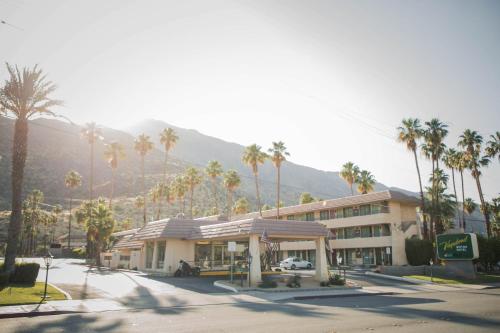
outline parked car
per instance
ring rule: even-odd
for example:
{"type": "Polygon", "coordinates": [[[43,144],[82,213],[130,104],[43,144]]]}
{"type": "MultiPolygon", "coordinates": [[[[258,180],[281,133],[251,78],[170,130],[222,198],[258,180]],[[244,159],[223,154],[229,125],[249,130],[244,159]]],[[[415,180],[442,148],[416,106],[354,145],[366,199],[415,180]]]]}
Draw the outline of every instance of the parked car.
{"type": "Polygon", "coordinates": [[[311,262],[302,259],[297,257],[290,257],[280,262],[280,268],[290,269],[294,270],[295,269],[302,268],[311,269],[313,265],[312,264],[311,262]]]}

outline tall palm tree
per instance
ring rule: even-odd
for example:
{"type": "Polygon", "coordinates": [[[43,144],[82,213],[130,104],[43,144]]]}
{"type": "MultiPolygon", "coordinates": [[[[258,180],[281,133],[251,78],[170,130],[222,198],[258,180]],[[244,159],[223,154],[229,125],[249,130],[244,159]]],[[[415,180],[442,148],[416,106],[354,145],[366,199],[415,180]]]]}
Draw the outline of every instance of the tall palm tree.
{"type": "Polygon", "coordinates": [[[152,150],[154,146],[152,142],[150,141],[150,137],[142,133],[137,139],[136,137],[134,149],[138,152],[141,157],[141,170],[142,176],[141,189],[142,195],[144,199],[143,212],[143,224],[146,225],[146,219],[147,203],[145,189],[145,156],[152,150]]]}
{"type": "MultiPolygon", "coordinates": [[[[423,136],[425,141],[421,147],[422,151],[427,158],[431,159],[432,165],[432,183],[431,188],[436,188],[436,182],[434,177],[436,169],[439,169],[439,161],[446,148],[443,142],[444,138],[448,135],[447,125],[436,118],[434,118],[429,121],[425,122],[426,127],[423,132],[423,136]]],[[[437,200],[435,190],[431,196],[431,211],[430,236],[434,238],[434,226],[436,222],[436,216],[434,213],[436,210],[437,200]]]]}
{"type": "Polygon", "coordinates": [[[62,206],[59,204],[58,204],[53,207],[51,217],[51,238],[50,242],[53,243],[55,240],[55,233],[57,225],[59,221],[59,218],[63,211],[62,206]]]}
{"type": "Polygon", "coordinates": [[[261,146],[254,144],[251,145],[246,147],[242,157],[242,161],[246,164],[250,166],[254,175],[255,180],[256,192],[257,203],[259,211],[260,216],[262,217],[262,209],[260,197],[258,175],[258,164],[264,164],[265,160],[269,157],[267,154],[261,151],[261,146]]]}
{"type": "Polygon", "coordinates": [[[451,148],[447,149],[442,157],[443,163],[444,163],[446,167],[450,169],[452,173],[452,183],[454,192],[455,200],[456,214],[458,219],[460,219],[460,216],[458,208],[458,198],[456,188],[455,177],[454,172],[455,174],[455,169],[458,163],[457,159],[458,157],[458,153],[455,149],[451,148]]]}
{"type": "Polygon", "coordinates": [[[462,218],[462,223],[461,227],[465,230],[466,226],[465,217],[465,206],[464,208],[465,200],[465,192],[464,188],[463,171],[466,169],[467,165],[467,159],[466,161],[465,155],[463,151],[457,151],[455,158],[455,168],[459,171],[461,180],[461,184],[462,204],[462,214],[461,220],[462,218]]]}
{"type": "Polygon", "coordinates": [[[211,179],[212,187],[212,193],[214,201],[214,207],[217,214],[219,213],[217,195],[217,177],[221,176],[223,174],[223,170],[221,165],[218,161],[214,160],[210,160],[212,161],[209,161],[207,167],[205,168],[205,172],[210,179],[211,179]]]}
{"type": "Polygon", "coordinates": [[[481,172],[480,168],[489,164],[490,160],[486,157],[481,157],[481,146],[484,138],[475,131],[468,129],[467,128],[461,136],[458,144],[465,149],[465,156],[468,163],[467,163],[472,175],[476,182],[481,203],[481,207],[485,218],[487,233],[489,238],[491,235],[491,229],[488,209],[484,197],[480,181],[481,172]]]}
{"type": "Polygon", "coordinates": [[[418,160],[417,153],[418,141],[423,137],[423,131],[419,119],[407,118],[409,119],[403,119],[402,125],[397,128],[398,132],[398,141],[402,143],[406,144],[407,149],[412,152],[414,156],[418,179],[419,183],[421,203],[421,207],[423,219],[424,238],[428,238],[428,229],[427,220],[425,212],[425,203],[423,190],[420,170],[418,160]]]}
{"type": "MultiPolygon", "coordinates": [[[[90,164],[89,187],[89,203],[88,209],[91,209],[93,202],[93,192],[94,170],[94,149],[96,141],[101,138],[101,130],[97,126],[95,122],[90,122],[92,123],[87,123],[85,127],[81,131],[82,137],[88,141],[90,148],[90,164]]],[[[87,257],[92,259],[94,250],[93,246],[91,235],[87,233],[87,257]]],[[[91,221],[93,216],[90,211],[88,214],[91,221]]]]}
{"type": "Polygon", "coordinates": [[[189,190],[190,196],[190,219],[194,218],[193,217],[193,201],[194,191],[195,187],[201,183],[202,179],[200,172],[195,168],[194,167],[190,167],[186,170],[185,175],[185,181],[189,190]]]}
{"type": "MultiPolygon", "coordinates": [[[[464,200],[464,202],[463,207],[465,212],[470,216],[475,210],[477,206],[477,204],[470,198],[468,198],[464,200]]],[[[465,226],[465,223],[464,224],[465,226]]]]}
{"type": "Polygon", "coordinates": [[[245,214],[249,212],[249,207],[250,205],[247,199],[248,198],[242,197],[235,202],[233,209],[234,213],[238,215],[241,214],[245,214]]]}
{"type": "Polygon", "coordinates": [[[359,176],[360,170],[358,166],[357,166],[352,162],[348,162],[343,165],[339,175],[343,179],[347,182],[350,187],[351,193],[351,195],[354,195],[353,188],[353,184],[356,183],[359,176]]]}
{"type": "MultiPolygon", "coordinates": [[[[142,211],[144,208],[145,204],[144,197],[141,195],[137,196],[136,196],[134,200],[134,205],[137,209],[142,211]]],[[[135,226],[138,227],[138,226],[139,225],[135,226]]]]}
{"type": "MultiPolygon", "coordinates": [[[[178,137],[174,130],[171,128],[165,128],[160,134],[160,142],[163,146],[165,150],[165,157],[163,175],[163,184],[166,185],[167,183],[167,171],[168,155],[170,151],[175,145],[177,143],[178,137]]],[[[161,214],[161,204],[160,202],[158,216],[162,215],[161,214]]],[[[162,192],[160,196],[164,196],[162,192]]],[[[158,219],[160,218],[159,216],[158,219]]]]}
{"type": "Polygon", "coordinates": [[[85,226],[88,232],[91,236],[95,244],[96,249],[95,254],[95,258],[97,266],[101,266],[100,255],[104,243],[106,243],[113,231],[115,225],[115,221],[111,212],[107,206],[104,200],[99,200],[94,204],[92,204],[91,211],[92,220],[89,215],[85,220],[85,226]]]}
{"type": "Polygon", "coordinates": [[[226,188],[227,192],[227,203],[228,219],[230,222],[231,218],[231,215],[232,199],[234,192],[239,185],[241,184],[241,180],[239,175],[238,174],[235,170],[229,170],[224,173],[223,179],[224,187],[226,188]]]}
{"type": "Polygon", "coordinates": [[[358,191],[362,194],[366,194],[369,192],[373,191],[376,181],[374,177],[370,172],[366,170],[362,170],[359,175],[358,182],[358,191]]]}
{"type": "Polygon", "coordinates": [[[500,133],[498,130],[494,135],[490,135],[490,139],[487,143],[486,151],[486,155],[493,160],[496,156],[497,157],[500,163],[500,133]]]}
{"type": "Polygon", "coordinates": [[[282,162],[286,161],[286,157],[290,155],[282,141],[277,142],[272,142],[273,147],[267,150],[270,154],[270,158],[273,164],[277,170],[277,198],[276,202],[277,212],[277,219],[279,219],[280,215],[279,211],[280,207],[279,208],[280,198],[280,173],[282,162]]]}
{"type": "Polygon", "coordinates": [[[161,183],[157,183],[154,187],[150,189],[149,194],[149,196],[154,207],[155,204],[158,208],[157,211],[156,220],[160,220],[160,211],[158,206],[161,205],[162,198],[163,194],[163,188],[162,190],[163,184],[161,183]]]}
{"type": "Polygon", "coordinates": [[[71,249],[71,237],[72,217],[72,204],[74,192],[74,189],[80,186],[81,186],[82,180],[82,179],[81,175],[77,172],[73,170],[71,170],[66,174],[65,179],[65,185],[70,191],[69,209],[68,228],[68,249],[71,249]]]}
{"type": "Polygon", "coordinates": [[[14,268],[22,225],[22,213],[23,197],[22,193],[25,164],[27,155],[28,137],[28,121],[37,116],[43,115],[56,116],[50,109],[63,103],[49,97],[57,88],[52,82],[48,81],[42,70],[35,66],[31,69],[26,67],[21,71],[16,67],[7,64],[9,78],[0,89],[0,113],[12,115],[15,119],[14,134],[12,150],[12,167],[11,175],[12,189],[11,210],[4,269],[8,273],[12,272],[14,268]]]}
{"type": "Polygon", "coordinates": [[[173,193],[177,199],[181,208],[181,213],[184,214],[185,212],[185,195],[188,189],[187,188],[185,178],[183,175],[179,175],[174,178],[174,179],[171,186],[172,188],[173,193]]]}
{"type": "Polygon", "coordinates": [[[120,143],[116,142],[111,143],[106,145],[106,150],[105,148],[104,156],[110,166],[112,170],[111,188],[110,192],[109,207],[112,212],[112,202],[114,193],[115,175],[118,164],[119,159],[125,158],[124,148],[120,143]]]}

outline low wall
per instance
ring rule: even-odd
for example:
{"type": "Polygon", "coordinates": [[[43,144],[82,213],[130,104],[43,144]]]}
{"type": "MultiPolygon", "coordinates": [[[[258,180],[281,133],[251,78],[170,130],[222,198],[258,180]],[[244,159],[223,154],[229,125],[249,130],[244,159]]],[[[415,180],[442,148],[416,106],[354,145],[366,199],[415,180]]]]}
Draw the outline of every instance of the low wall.
{"type": "MultiPolygon", "coordinates": [[[[475,272],[474,267],[471,261],[449,261],[442,265],[434,265],[432,268],[432,275],[447,278],[455,278],[460,277],[470,279],[475,279],[475,272]]],[[[431,276],[431,267],[427,265],[422,265],[420,266],[379,266],[380,273],[390,275],[396,276],[419,275],[431,276]]]]}

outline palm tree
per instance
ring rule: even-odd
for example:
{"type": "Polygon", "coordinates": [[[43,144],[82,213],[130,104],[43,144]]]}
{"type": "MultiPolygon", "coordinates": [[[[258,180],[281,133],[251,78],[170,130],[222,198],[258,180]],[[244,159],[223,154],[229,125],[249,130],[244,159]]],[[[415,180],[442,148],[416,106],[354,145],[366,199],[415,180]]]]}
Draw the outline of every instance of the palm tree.
{"type": "Polygon", "coordinates": [[[88,232],[91,236],[95,244],[96,251],[95,252],[95,258],[97,266],[101,266],[100,255],[101,251],[104,243],[108,240],[113,231],[115,224],[115,220],[114,220],[111,212],[105,203],[105,201],[100,199],[94,204],[92,204],[91,215],[85,219],[85,226],[88,232]]]}
{"type": "Polygon", "coordinates": [[[146,225],[146,214],[147,206],[145,188],[145,157],[148,153],[148,152],[152,150],[154,146],[152,142],[150,141],[150,137],[142,133],[135,141],[134,149],[140,154],[141,158],[141,171],[142,175],[141,192],[144,199],[143,212],[143,224],[146,225]]]}
{"type": "Polygon", "coordinates": [[[140,195],[138,196],[136,196],[134,200],[134,206],[139,210],[143,210],[145,205],[144,197],[140,195]]]}
{"type": "MultiPolygon", "coordinates": [[[[463,206],[464,210],[469,216],[474,212],[477,207],[477,204],[470,198],[468,198],[464,200],[463,206]]],[[[465,229],[465,219],[464,221],[464,231],[465,229]]]]}
{"type": "Polygon", "coordinates": [[[279,211],[280,207],[279,208],[280,196],[280,176],[281,164],[286,161],[286,157],[290,155],[282,141],[277,142],[272,142],[273,147],[268,150],[270,154],[270,158],[273,164],[277,170],[277,198],[276,202],[277,210],[277,219],[279,219],[280,215],[279,211]]]}
{"type": "Polygon", "coordinates": [[[491,237],[491,231],[489,214],[483,193],[480,181],[481,172],[480,167],[489,165],[490,160],[486,157],[481,157],[481,146],[484,138],[475,131],[468,129],[467,128],[460,137],[459,145],[465,149],[465,157],[469,168],[474,179],[475,179],[478,190],[481,203],[481,207],[485,218],[487,233],[488,237],[491,237]]]}
{"type": "Polygon", "coordinates": [[[202,179],[200,172],[195,168],[193,167],[188,167],[190,168],[186,169],[185,176],[185,181],[190,193],[190,219],[194,218],[193,217],[193,201],[194,191],[195,187],[201,183],[202,179]]]}
{"type": "Polygon", "coordinates": [[[243,214],[245,214],[249,212],[249,207],[250,205],[247,199],[248,198],[242,197],[235,202],[233,209],[234,213],[238,215],[243,214]]]}
{"type": "Polygon", "coordinates": [[[173,193],[177,199],[181,208],[181,213],[184,214],[185,212],[185,195],[187,191],[187,188],[185,179],[183,175],[179,175],[173,180],[172,185],[172,189],[173,193]]]}
{"type": "Polygon", "coordinates": [[[407,149],[412,152],[414,156],[418,179],[419,183],[421,203],[421,208],[423,219],[424,238],[428,238],[428,228],[427,221],[425,213],[425,203],[420,170],[418,162],[417,151],[417,143],[423,135],[423,131],[419,119],[407,118],[409,119],[403,119],[402,125],[398,127],[398,141],[402,143],[406,144],[407,149]]]}
{"type": "Polygon", "coordinates": [[[366,194],[369,192],[373,191],[376,181],[374,177],[370,172],[366,170],[362,170],[359,175],[358,182],[358,186],[357,190],[362,194],[366,194]]]}
{"type": "Polygon", "coordinates": [[[498,130],[495,134],[490,136],[491,139],[487,142],[486,153],[487,156],[493,160],[496,156],[497,157],[500,163],[500,133],[498,130]]]}
{"type": "Polygon", "coordinates": [[[74,189],[80,186],[81,186],[82,179],[81,175],[77,172],[73,170],[71,170],[66,174],[65,179],[65,185],[70,191],[69,209],[68,232],[68,249],[71,249],[71,234],[72,214],[72,207],[73,195],[74,189]]]}
{"type": "Polygon", "coordinates": [[[267,154],[261,151],[261,147],[256,144],[251,145],[246,147],[242,157],[242,161],[246,164],[250,166],[254,175],[255,180],[256,192],[257,204],[259,211],[260,216],[262,217],[262,209],[260,197],[258,175],[258,164],[264,164],[265,160],[269,157],[267,154]]]}
{"type": "Polygon", "coordinates": [[[454,175],[455,169],[458,164],[458,159],[457,161],[458,156],[458,152],[454,149],[450,148],[445,151],[445,152],[442,158],[443,162],[447,168],[451,169],[452,173],[452,181],[455,199],[456,214],[459,219],[459,215],[458,206],[458,198],[456,188],[455,177],[454,175]]]}
{"type": "Polygon", "coordinates": [[[104,153],[105,158],[109,164],[112,170],[111,189],[110,194],[109,207],[112,212],[112,203],[114,192],[115,174],[118,164],[119,159],[125,158],[125,155],[123,147],[120,143],[116,142],[111,143],[106,145],[106,149],[104,153]]]}
{"type": "Polygon", "coordinates": [[[455,158],[455,167],[460,173],[461,182],[462,204],[462,227],[465,231],[466,227],[465,216],[465,209],[464,205],[465,203],[465,193],[464,189],[463,172],[467,166],[467,161],[465,157],[465,153],[462,151],[457,151],[455,158]]]}
{"type": "Polygon", "coordinates": [[[55,100],[48,97],[56,90],[56,86],[51,82],[47,80],[41,69],[36,66],[32,68],[24,68],[22,72],[16,67],[7,64],[7,69],[9,74],[9,78],[0,90],[0,113],[10,114],[16,119],[15,126],[12,150],[12,167],[11,176],[12,188],[11,211],[5,259],[4,271],[11,273],[14,268],[22,225],[22,208],[23,204],[22,193],[25,163],[26,162],[28,141],[28,121],[37,116],[43,115],[56,116],[50,109],[55,106],[62,105],[61,101],[55,100]]]}
{"type": "MultiPolygon", "coordinates": [[[[179,139],[175,132],[172,128],[165,128],[160,134],[160,143],[164,146],[165,152],[165,157],[163,175],[163,184],[167,185],[167,171],[168,155],[170,151],[175,145],[176,144],[178,139],[179,139]]],[[[160,202],[158,214],[158,220],[161,214],[161,204],[160,202]]],[[[161,193],[161,196],[163,196],[163,193],[161,193]]]]}
{"type": "Polygon", "coordinates": [[[441,234],[444,230],[444,224],[445,216],[440,213],[443,208],[443,203],[450,198],[449,196],[444,193],[447,188],[448,181],[449,177],[442,169],[435,169],[434,174],[430,176],[429,182],[431,182],[432,186],[428,188],[428,192],[432,195],[430,197],[434,199],[434,203],[431,207],[431,215],[435,217],[435,230],[436,234],[441,234]]]}
{"type": "MultiPolygon", "coordinates": [[[[162,198],[163,194],[163,188],[162,190],[163,184],[161,183],[157,183],[154,187],[150,189],[149,194],[152,204],[157,206],[161,205],[162,198]]],[[[160,219],[160,211],[158,206],[158,208],[156,217],[156,221],[160,219]]]]}
{"type": "Polygon", "coordinates": [[[236,171],[234,170],[230,170],[226,171],[223,177],[224,188],[225,187],[227,191],[227,202],[228,220],[231,220],[231,214],[232,200],[233,194],[237,187],[240,185],[241,181],[240,177],[236,171]]]}
{"type": "Polygon", "coordinates": [[[59,204],[58,204],[54,206],[52,210],[51,221],[51,243],[53,243],[55,239],[55,230],[57,225],[59,221],[59,216],[62,214],[63,210],[61,205],[59,204]]]}
{"type": "Polygon", "coordinates": [[[353,184],[356,183],[359,176],[360,168],[352,162],[348,162],[342,166],[342,170],[340,172],[340,177],[346,181],[350,187],[351,193],[351,195],[354,195],[353,188],[353,184]]]}
{"type": "Polygon", "coordinates": [[[205,168],[205,172],[210,179],[211,179],[212,187],[212,193],[214,200],[214,206],[216,214],[218,214],[218,210],[217,189],[217,177],[221,176],[223,172],[222,166],[221,165],[218,161],[212,160],[213,161],[209,161],[207,167],[205,168]]]}
{"type": "Polygon", "coordinates": [[[302,192],[299,199],[299,204],[306,204],[311,203],[315,201],[314,197],[308,192],[302,192]]]}

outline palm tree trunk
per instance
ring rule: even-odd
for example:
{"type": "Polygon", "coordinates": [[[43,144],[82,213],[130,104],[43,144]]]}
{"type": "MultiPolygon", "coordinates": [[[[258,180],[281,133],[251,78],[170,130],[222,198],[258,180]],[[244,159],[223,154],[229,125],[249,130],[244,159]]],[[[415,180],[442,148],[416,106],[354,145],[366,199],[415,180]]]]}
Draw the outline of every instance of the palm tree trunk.
{"type": "Polygon", "coordinates": [[[352,182],[348,185],[350,185],[351,196],[355,195],[353,193],[353,183],[352,182]]]}
{"type": "Polygon", "coordinates": [[[115,170],[116,169],[112,168],[112,174],[111,185],[111,189],[109,205],[109,208],[112,212],[112,203],[114,194],[114,190],[115,174],[115,170]]]}
{"type": "Polygon", "coordinates": [[[231,221],[232,207],[232,191],[228,190],[227,193],[228,209],[228,221],[231,221]]]}
{"type": "Polygon", "coordinates": [[[430,239],[434,239],[434,233],[435,213],[434,195],[435,181],[435,160],[433,157],[432,164],[432,179],[431,198],[431,208],[430,235],[430,239]]]}
{"type": "MultiPolygon", "coordinates": [[[[162,199],[164,195],[163,190],[167,183],[167,170],[168,154],[168,150],[166,150],[165,155],[164,165],[163,176],[163,186],[161,187],[160,194],[160,200],[158,208],[157,217],[158,221],[160,219],[161,215],[162,202],[161,197],[162,199]]],[[[168,197],[167,200],[168,202],[168,197]]]]}
{"type": "Polygon", "coordinates": [[[191,187],[190,190],[190,219],[194,218],[193,217],[193,201],[194,187],[191,187]]]}
{"type": "Polygon", "coordinates": [[[466,230],[465,211],[465,200],[464,187],[463,174],[463,170],[460,170],[461,180],[462,198],[462,226],[464,230],[464,233],[466,230]]]}
{"type": "Polygon", "coordinates": [[[13,271],[15,266],[15,261],[18,249],[20,233],[22,228],[23,221],[22,216],[22,190],[24,174],[25,162],[26,162],[28,137],[28,123],[26,119],[17,119],[15,125],[14,140],[12,150],[12,172],[11,176],[12,188],[12,206],[8,234],[7,246],[5,256],[5,266],[4,270],[9,273],[13,271]]]}
{"type": "Polygon", "coordinates": [[[142,181],[141,188],[142,186],[141,192],[142,190],[144,204],[143,207],[143,225],[147,224],[146,223],[146,202],[145,183],[144,156],[142,156],[141,159],[141,165],[142,177],[142,181]]]}
{"type": "Polygon", "coordinates": [[[261,216],[262,218],[262,208],[260,199],[260,195],[258,181],[258,173],[256,172],[254,172],[255,183],[256,189],[257,203],[259,211],[260,218],[261,216]]]}
{"type": "Polygon", "coordinates": [[[100,257],[101,249],[101,240],[98,234],[96,234],[95,239],[95,254],[96,266],[100,267],[101,265],[101,255],[100,257]]]}
{"type": "Polygon", "coordinates": [[[460,224],[460,217],[458,205],[458,201],[456,187],[455,179],[454,174],[454,169],[453,167],[451,168],[452,174],[452,180],[454,192],[455,198],[456,210],[457,214],[456,215],[459,221],[459,226],[460,224]]]}
{"type": "MultiPolygon", "coordinates": [[[[92,140],[90,144],[90,166],[89,189],[89,200],[90,202],[88,216],[89,214],[90,225],[92,225],[93,213],[92,215],[93,201],[93,180],[94,158],[94,133],[93,130],[91,134],[92,136],[92,140]]],[[[92,257],[93,259],[93,246],[91,238],[89,233],[87,230],[87,236],[86,240],[87,244],[86,250],[87,248],[87,258],[91,259],[92,257]]]]}
{"type": "Polygon", "coordinates": [[[217,196],[216,179],[214,176],[212,179],[212,188],[214,200],[214,203],[217,214],[219,213],[218,206],[217,196]]]}
{"type": "Polygon", "coordinates": [[[429,238],[427,221],[425,209],[425,201],[424,197],[422,184],[421,177],[416,150],[416,149],[413,150],[417,172],[419,183],[420,192],[421,204],[422,213],[423,221],[423,225],[424,239],[428,239],[429,238]]]}
{"type": "Polygon", "coordinates": [[[69,209],[69,213],[68,230],[68,249],[71,249],[71,231],[72,213],[72,195],[73,197],[72,191],[70,195],[69,209]]]}
{"type": "Polygon", "coordinates": [[[277,169],[277,205],[276,203],[277,211],[277,218],[279,221],[280,213],[280,166],[278,166],[277,169]]]}
{"type": "Polygon", "coordinates": [[[479,178],[479,173],[477,169],[474,170],[475,175],[475,179],[478,190],[481,203],[481,205],[483,208],[483,214],[484,214],[488,238],[491,237],[491,229],[489,217],[489,213],[487,207],[486,207],[482,189],[479,178]]]}

